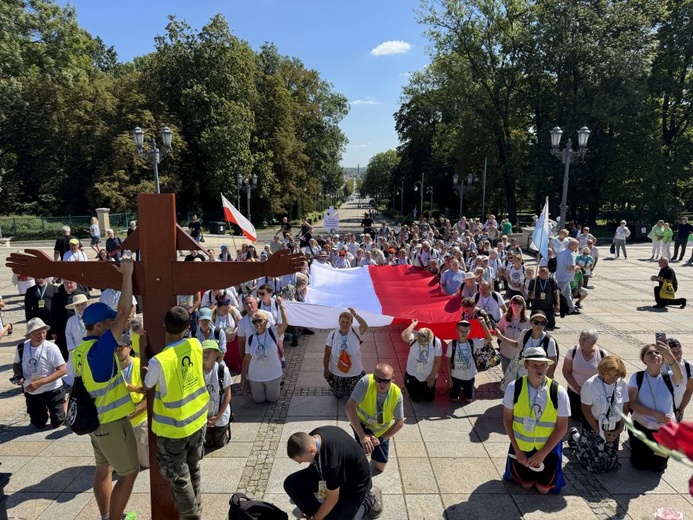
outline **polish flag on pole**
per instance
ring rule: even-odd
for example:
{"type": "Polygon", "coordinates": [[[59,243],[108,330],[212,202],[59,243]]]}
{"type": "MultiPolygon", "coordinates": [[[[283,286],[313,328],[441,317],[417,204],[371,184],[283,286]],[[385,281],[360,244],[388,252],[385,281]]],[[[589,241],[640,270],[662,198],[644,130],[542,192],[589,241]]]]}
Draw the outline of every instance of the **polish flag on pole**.
{"type": "MultiPolygon", "coordinates": [[[[422,268],[405,265],[393,266],[368,266],[344,269],[339,269],[313,261],[310,273],[310,283],[304,303],[284,301],[289,321],[293,325],[325,329],[335,328],[338,324],[339,314],[349,307],[354,307],[371,327],[382,327],[398,323],[409,324],[413,318],[420,320],[418,326],[430,328],[437,337],[445,340],[457,338],[456,326],[461,314],[461,300],[459,296],[447,296],[441,293],[437,279],[422,268]]],[[[481,338],[486,335],[477,320],[472,320],[470,338],[481,338]]]]}
{"type": "Polygon", "coordinates": [[[257,241],[257,234],[255,229],[251,222],[244,217],[221,193],[222,204],[223,206],[225,221],[238,225],[246,238],[254,242],[257,241]]]}

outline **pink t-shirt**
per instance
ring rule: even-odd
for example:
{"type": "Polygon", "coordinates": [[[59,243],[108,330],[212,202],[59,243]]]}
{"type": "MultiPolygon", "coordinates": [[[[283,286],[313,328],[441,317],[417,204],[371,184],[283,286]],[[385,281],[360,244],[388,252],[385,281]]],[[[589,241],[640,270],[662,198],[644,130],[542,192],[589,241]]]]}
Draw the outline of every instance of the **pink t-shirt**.
{"type": "MultiPolygon", "coordinates": [[[[596,344],[593,348],[593,353],[591,358],[586,361],[578,346],[573,359],[573,354],[574,348],[571,348],[567,353],[565,358],[572,361],[572,375],[581,388],[587,380],[598,373],[598,365],[602,358],[599,347],[596,344]]],[[[578,390],[569,385],[574,392],[578,390]]]]}

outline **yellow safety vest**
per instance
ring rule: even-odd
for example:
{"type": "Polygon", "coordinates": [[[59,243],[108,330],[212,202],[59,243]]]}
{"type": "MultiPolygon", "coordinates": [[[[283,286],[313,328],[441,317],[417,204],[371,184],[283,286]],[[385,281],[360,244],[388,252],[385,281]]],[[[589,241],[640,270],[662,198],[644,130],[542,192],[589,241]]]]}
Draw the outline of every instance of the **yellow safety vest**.
{"type": "Polygon", "coordinates": [[[175,439],[185,438],[197,431],[205,425],[207,418],[207,408],[210,397],[206,388],[203,370],[203,355],[200,342],[194,338],[189,338],[166,348],[155,356],[161,366],[162,375],[166,383],[166,395],[162,396],[157,384],[153,405],[152,430],[158,436],[175,439]]]}
{"type": "MultiPolygon", "coordinates": [[[[141,368],[141,359],[136,357],[131,357],[130,376],[130,384],[136,387],[142,387],[141,368]]],[[[147,411],[145,410],[133,418],[130,419],[131,424],[134,426],[141,424],[147,420],[147,411]]],[[[145,396],[146,395],[138,392],[129,392],[132,400],[136,407],[141,403],[145,396]]]]}
{"type": "Polygon", "coordinates": [[[92,397],[96,406],[101,424],[105,424],[126,417],[134,411],[135,407],[126,386],[121,370],[119,369],[117,357],[113,353],[113,360],[117,368],[109,381],[103,382],[95,381],[87,359],[88,352],[97,340],[90,339],[84,341],[77,346],[73,353],[73,365],[76,376],[81,376],[86,389],[92,397]]]}
{"type": "Polygon", "coordinates": [[[140,354],[140,335],[136,333],[132,333],[131,336],[132,346],[132,350],[136,353],[139,358],[140,354]]]}
{"type": "Polygon", "coordinates": [[[524,376],[516,381],[516,385],[522,381],[522,389],[517,401],[514,405],[513,410],[513,430],[516,441],[520,449],[525,452],[529,452],[543,448],[548,441],[556,426],[558,415],[557,409],[554,406],[550,394],[551,379],[547,377],[545,385],[547,396],[545,408],[539,417],[535,417],[535,411],[530,411],[532,405],[529,398],[529,384],[527,380],[527,376],[524,376]],[[523,419],[532,418],[536,420],[533,431],[526,430],[523,419]]]}
{"type": "Polygon", "coordinates": [[[377,416],[377,385],[372,374],[370,373],[368,387],[366,393],[362,401],[357,407],[357,414],[361,422],[365,424],[367,428],[371,430],[376,437],[379,437],[389,430],[395,421],[394,416],[394,411],[401,395],[401,389],[395,384],[390,382],[390,388],[383,404],[383,412],[382,423],[379,422],[377,416]]]}

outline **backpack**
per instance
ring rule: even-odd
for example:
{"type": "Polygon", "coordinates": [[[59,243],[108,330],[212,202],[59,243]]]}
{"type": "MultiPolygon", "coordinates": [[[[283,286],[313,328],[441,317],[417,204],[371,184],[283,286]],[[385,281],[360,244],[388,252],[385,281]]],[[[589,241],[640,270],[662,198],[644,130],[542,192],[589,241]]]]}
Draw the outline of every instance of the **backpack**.
{"type": "Polygon", "coordinates": [[[555,273],[557,269],[557,257],[555,256],[553,257],[548,259],[547,266],[550,273],[555,273]]]}
{"type": "MultiPolygon", "coordinates": [[[[559,385],[556,381],[552,379],[549,390],[549,396],[553,405],[556,410],[558,409],[558,389],[559,385]]],[[[521,377],[523,378],[518,378],[514,389],[513,404],[516,404],[519,399],[523,386],[525,377],[521,377]]]]}
{"type": "MultiPolygon", "coordinates": [[[[528,341],[532,331],[531,329],[527,331],[522,339],[522,348],[515,358],[511,360],[506,370],[500,388],[504,392],[510,382],[518,379],[519,372],[522,367],[520,360],[526,344],[528,341]]],[[[553,338],[548,334],[545,334],[541,345],[548,357],[548,348],[549,340],[553,338]]],[[[557,341],[553,337],[556,348],[557,358],[559,355],[559,349],[557,341]]]]}
{"type": "MultiPolygon", "coordinates": [[[[501,302],[497,293],[498,292],[491,290],[491,295],[494,301],[500,305],[501,305],[505,302],[501,302]]],[[[475,304],[479,302],[480,297],[480,293],[478,292],[477,292],[474,297],[475,304]]]]}
{"type": "MultiPolygon", "coordinates": [[[[455,369],[455,356],[457,345],[457,340],[453,338],[451,345],[451,369],[455,369]]],[[[469,345],[472,352],[473,354],[473,341],[469,339],[467,341],[469,345]]]]}
{"type": "MultiPolygon", "coordinates": [[[[278,347],[278,345],[277,339],[271,327],[267,327],[267,331],[272,339],[278,347]]],[[[252,341],[256,334],[252,334],[248,339],[248,347],[250,347],[252,343],[252,341]]],[[[217,342],[218,340],[218,336],[217,338],[217,342]]]]}
{"type": "MultiPolygon", "coordinates": [[[[225,391],[223,387],[224,375],[224,367],[226,366],[220,363],[218,365],[218,373],[217,375],[218,377],[219,393],[220,405],[223,400],[223,395],[225,391]]],[[[231,437],[230,423],[235,421],[234,415],[232,407],[231,402],[229,402],[229,408],[230,414],[229,419],[229,423],[227,426],[229,433],[229,441],[231,437]]]]}
{"type": "Polygon", "coordinates": [[[94,432],[100,425],[97,408],[92,397],[88,392],[82,380],[82,374],[81,363],[87,360],[80,360],[79,369],[75,370],[75,375],[67,406],[66,422],[69,428],[77,435],[83,435],[94,432]]]}
{"type": "Polygon", "coordinates": [[[244,494],[239,492],[233,494],[229,502],[230,507],[228,517],[229,520],[288,520],[288,515],[276,506],[268,502],[257,500],[251,500],[244,494]]]}
{"type": "MultiPolygon", "coordinates": [[[[676,411],[675,398],[673,385],[671,380],[668,374],[662,374],[662,377],[667,387],[671,394],[672,398],[672,402],[673,410],[676,411]]],[[[640,371],[636,373],[636,380],[638,391],[640,391],[641,386],[643,382],[645,371],[640,371]]]]}

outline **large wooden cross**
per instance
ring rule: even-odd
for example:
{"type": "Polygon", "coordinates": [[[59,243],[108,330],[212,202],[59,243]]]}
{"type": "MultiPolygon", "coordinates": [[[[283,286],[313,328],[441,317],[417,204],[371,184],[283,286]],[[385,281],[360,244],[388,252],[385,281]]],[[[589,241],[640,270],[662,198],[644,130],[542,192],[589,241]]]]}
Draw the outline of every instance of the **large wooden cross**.
{"type": "MultiPolygon", "coordinates": [[[[143,313],[149,348],[141,352],[143,365],[147,365],[147,355],[155,355],[165,347],[165,331],[163,325],[165,314],[176,302],[176,296],[192,294],[202,290],[227,287],[263,276],[279,276],[299,271],[305,256],[282,251],[275,253],[267,262],[179,262],[177,251],[203,249],[176,223],[175,194],[141,194],[137,197],[139,226],[121,245],[122,250],[139,250],[141,261],[135,262],[133,278],[133,293],[143,297],[143,313]]],[[[56,262],[44,252],[37,250],[28,250],[23,253],[12,253],[5,264],[15,273],[38,278],[53,276],[74,281],[89,287],[101,289],[120,289],[122,275],[108,262],[56,262]]],[[[150,427],[150,439],[151,515],[154,520],[168,520],[178,517],[168,483],[161,477],[156,459],[156,441],[150,427]]],[[[150,426],[154,393],[152,389],[147,395],[150,426]]]]}

